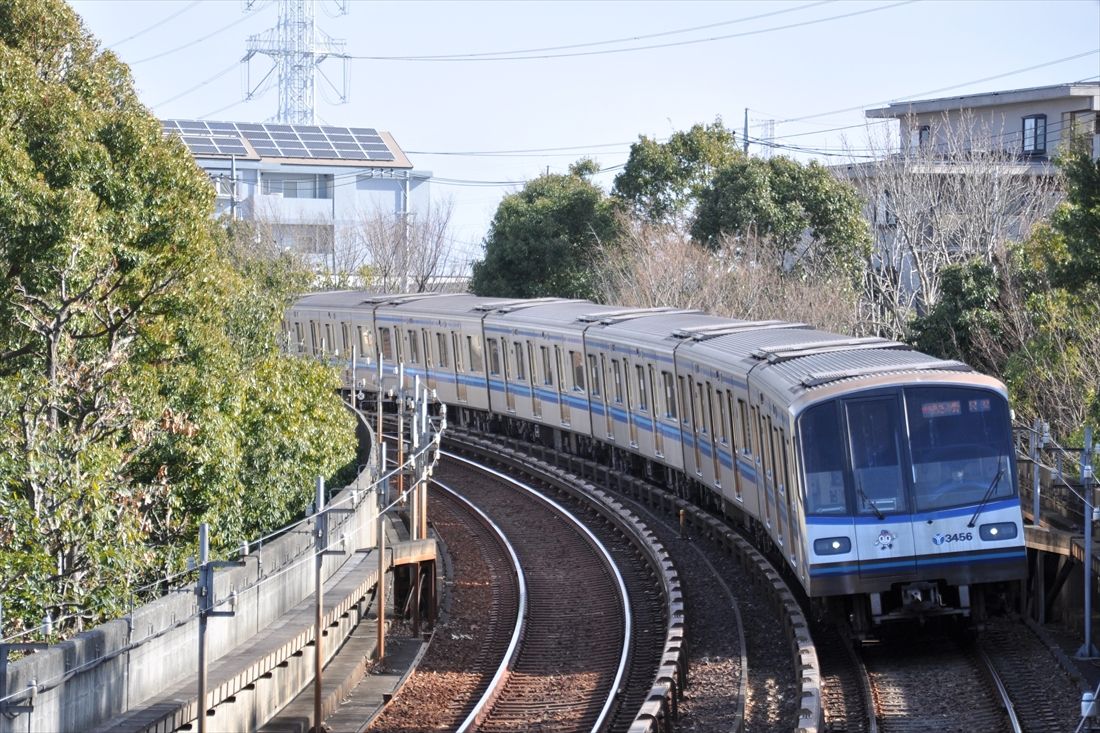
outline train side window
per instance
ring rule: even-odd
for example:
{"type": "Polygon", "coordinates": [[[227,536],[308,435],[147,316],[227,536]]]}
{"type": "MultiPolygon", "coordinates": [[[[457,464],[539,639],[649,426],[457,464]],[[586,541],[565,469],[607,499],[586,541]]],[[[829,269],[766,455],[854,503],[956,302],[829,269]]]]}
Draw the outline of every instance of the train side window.
{"type": "MultiPolygon", "coordinates": [[[[633,400],[634,395],[632,393],[629,366],[624,359],[623,365],[625,372],[625,378],[622,380],[624,389],[626,407],[629,413],[634,408],[635,404],[633,400]]],[[[631,418],[628,414],[628,420],[631,418]]]]}
{"type": "Polygon", "coordinates": [[[368,358],[375,356],[372,343],[370,329],[362,326],[358,326],[359,345],[360,353],[363,357],[368,358]]]}
{"type": "Polygon", "coordinates": [[[528,372],[530,376],[530,380],[533,387],[537,382],[538,378],[537,363],[535,355],[534,346],[531,341],[527,341],[527,348],[528,372]]]}
{"type": "Polygon", "coordinates": [[[440,367],[449,367],[448,352],[446,334],[440,331],[435,333],[436,339],[436,365],[440,367]]]}
{"type": "Polygon", "coordinates": [[[418,338],[418,333],[414,330],[407,330],[408,346],[408,362],[416,364],[420,362],[418,338]]]}
{"type": "Polygon", "coordinates": [[[546,346],[540,346],[539,350],[542,364],[543,378],[543,383],[546,385],[553,385],[554,381],[552,375],[553,368],[550,356],[549,348],[546,346]]]}
{"type": "Polygon", "coordinates": [[[734,416],[733,397],[732,390],[728,389],[725,393],[725,397],[723,409],[728,423],[727,427],[730,438],[731,450],[735,453],[737,449],[736,436],[736,421],[734,416]]]}
{"type": "Polygon", "coordinates": [[[602,395],[599,365],[596,355],[588,355],[589,375],[590,389],[592,395],[598,397],[602,395]]]}
{"type": "Polygon", "coordinates": [[[751,456],[753,452],[751,440],[750,425],[746,404],[744,400],[737,399],[742,441],[742,452],[746,455],[751,456]]]}
{"type": "Polygon", "coordinates": [[[460,348],[459,335],[451,331],[451,339],[453,350],[454,368],[456,372],[461,372],[465,371],[462,358],[462,351],[460,348]]]}
{"type": "Polygon", "coordinates": [[[585,374],[583,353],[575,351],[570,351],[569,355],[573,378],[573,390],[581,393],[585,392],[585,374]]]}
{"type": "Polygon", "coordinates": [[[648,410],[648,402],[644,367],[641,365],[635,365],[635,369],[638,389],[638,409],[643,412],[648,410]]]}
{"type": "Polygon", "coordinates": [[[304,351],[304,336],[302,323],[295,320],[294,324],[295,340],[296,338],[295,349],[297,351],[304,351]]]}
{"type": "Polygon", "coordinates": [[[379,327],[379,339],[382,358],[388,361],[394,361],[394,351],[391,330],[389,327],[379,327]]]}
{"type": "Polygon", "coordinates": [[[666,418],[673,420],[677,420],[677,408],[674,381],[673,375],[667,371],[661,371],[664,398],[663,399],[663,411],[666,418]]]}
{"type": "Polygon", "coordinates": [[[525,357],[523,351],[523,343],[519,341],[513,342],[513,349],[516,371],[516,377],[517,381],[526,381],[525,357]]]}
{"type": "Polygon", "coordinates": [[[679,375],[678,380],[679,384],[680,402],[682,409],[681,421],[685,426],[690,424],[690,408],[691,406],[689,388],[685,377],[679,375]]]}
{"type": "Polygon", "coordinates": [[[613,376],[614,398],[616,403],[623,403],[623,389],[621,369],[621,365],[619,359],[611,359],[613,376]]]}
{"type": "Polygon", "coordinates": [[[333,334],[332,324],[325,322],[324,327],[325,339],[322,344],[322,351],[329,353],[338,353],[338,351],[333,334]]]}
{"type": "Polygon", "coordinates": [[[340,347],[343,354],[350,356],[351,354],[351,348],[352,342],[349,334],[350,324],[346,322],[341,322],[341,343],[340,347]]]}
{"type": "Polygon", "coordinates": [[[466,337],[469,360],[469,371],[481,373],[484,369],[480,336],[476,336],[467,335],[466,337]]]}
{"type": "Polygon", "coordinates": [[[714,400],[717,405],[718,423],[716,431],[719,438],[722,444],[729,444],[729,436],[727,428],[728,422],[728,417],[726,409],[727,401],[723,399],[724,395],[722,390],[716,390],[714,393],[714,400]]]}
{"type": "Polygon", "coordinates": [[[500,347],[497,338],[487,338],[489,362],[489,371],[490,375],[499,375],[501,370],[500,361],[500,347]]]}
{"type": "MultiPolygon", "coordinates": [[[[663,415],[667,414],[667,406],[663,404],[665,397],[664,392],[659,392],[657,387],[656,370],[652,364],[648,366],[649,383],[651,398],[653,402],[653,410],[654,416],[663,415]]],[[[656,424],[654,427],[656,432],[656,424]]]]}
{"type": "Polygon", "coordinates": [[[790,477],[788,455],[787,442],[784,429],[779,428],[777,434],[777,439],[779,447],[779,455],[777,456],[782,462],[778,464],[780,488],[781,492],[785,491],[786,487],[790,486],[790,477]]]}
{"type": "Polygon", "coordinates": [[[560,347],[555,345],[554,349],[557,380],[559,391],[563,391],[567,388],[565,375],[567,374],[564,367],[563,356],[560,347]]]}
{"type": "Polygon", "coordinates": [[[697,417],[697,431],[705,434],[709,433],[704,406],[704,385],[700,382],[695,382],[694,399],[695,397],[695,410],[697,417]]]}

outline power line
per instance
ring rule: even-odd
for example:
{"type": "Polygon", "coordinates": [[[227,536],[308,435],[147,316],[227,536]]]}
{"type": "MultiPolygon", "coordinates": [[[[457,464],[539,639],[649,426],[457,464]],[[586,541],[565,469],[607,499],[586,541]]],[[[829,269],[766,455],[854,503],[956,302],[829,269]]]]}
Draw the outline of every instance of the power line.
{"type": "Polygon", "coordinates": [[[447,60],[470,59],[478,57],[540,53],[622,43],[693,32],[765,18],[798,11],[830,3],[835,0],[821,0],[804,5],[715,23],[656,33],[590,42],[555,46],[502,51],[480,52],[456,54],[425,55],[402,57],[384,57],[396,60],[447,60]]]}
{"type": "Polygon", "coordinates": [[[538,60],[615,54],[692,45],[757,35],[813,25],[831,21],[873,13],[911,4],[917,0],[903,0],[892,4],[859,10],[812,20],[761,29],[705,38],[617,49],[608,49],[597,51],[572,52],[556,54],[508,55],[476,55],[441,57],[407,56],[375,56],[353,55],[348,58],[359,60],[429,62],[482,61],[538,60]]]}
{"type": "Polygon", "coordinates": [[[193,8],[199,4],[199,0],[195,0],[181,9],[175,12],[145,28],[127,37],[106,46],[106,48],[113,50],[118,46],[153,30],[193,8]]]}
{"type": "Polygon", "coordinates": [[[870,107],[912,100],[916,98],[949,91],[1038,69],[1093,55],[1100,53],[1100,47],[1089,51],[1022,68],[953,85],[930,90],[888,100],[867,104],[781,120],[777,120],[778,123],[786,123],[800,121],[835,114],[866,109],[870,107]]]}
{"type": "Polygon", "coordinates": [[[128,62],[128,65],[132,66],[161,58],[191,47],[208,40],[240,24],[257,16],[251,15],[246,15],[210,33],[184,44],[139,60],[128,62]]]}
{"type": "Polygon", "coordinates": [[[202,88],[224,76],[239,66],[239,61],[234,63],[205,80],[181,92],[170,98],[150,106],[156,108],[177,100],[197,90],[202,88]]]}

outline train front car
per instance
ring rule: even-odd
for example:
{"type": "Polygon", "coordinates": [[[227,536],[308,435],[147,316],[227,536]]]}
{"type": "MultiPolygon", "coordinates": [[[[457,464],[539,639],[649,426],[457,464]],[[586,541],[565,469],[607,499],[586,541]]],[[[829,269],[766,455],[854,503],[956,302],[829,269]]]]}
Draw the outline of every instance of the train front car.
{"type": "Polygon", "coordinates": [[[1003,384],[989,377],[952,370],[949,362],[933,362],[906,374],[865,379],[809,390],[795,407],[800,444],[809,555],[810,595],[846,614],[856,632],[870,632],[885,621],[950,616],[979,623],[991,598],[1002,599],[1015,590],[1010,583],[1026,576],[1026,554],[1008,405],[1003,384]]]}

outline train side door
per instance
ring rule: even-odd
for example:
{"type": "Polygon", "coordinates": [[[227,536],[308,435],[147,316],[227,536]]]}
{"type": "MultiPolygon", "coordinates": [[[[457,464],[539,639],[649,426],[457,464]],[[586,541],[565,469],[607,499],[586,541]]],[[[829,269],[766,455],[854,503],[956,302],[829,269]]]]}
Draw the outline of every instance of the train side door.
{"type": "Polygon", "coordinates": [[[905,462],[902,434],[901,409],[896,394],[845,401],[845,425],[849,440],[848,448],[856,511],[856,538],[861,576],[869,578],[897,577],[900,581],[916,573],[914,550],[915,544],[908,505],[904,466],[905,462]]]}
{"type": "Polygon", "coordinates": [[[512,380],[512,371],[510,367],[511,359],[512,358],[508,340],[501,338],[501,347],[502,353],[501,366],[503,370],[503,386],[505,397],[506,408],[508,412],[515,413],[516,409],[515,404],[515,395],[511,384],[512,380]]]}
{"type": "Polygon", "coordinates": [[[609,373],[605,356],[602,352],[599,356],[600,368],[603,386],[603,401],[606,424],[606,434],[608,439],[614,441],[615,437],[614,426],[614,417],[612,411],[612,396],[608,393],[614,388],[615,383],[607,377],[609,373]],[[610,383],[614,387],[609,387],[610,383]]]}
{"type": "Polygon", "coordinates": [[[664,457],[664,443],[661,431],[661,425],[660,421],[667,412],[668,409],[666,404],[659,405],[659,393],[657,387],[655,368],[652,364],[649,364],[648,371],[650,400],[652,405],[652,418],[654,454],[659,457],[664,457]]]}
{"type": "Polygon", "coordinates": [[[533,343],[527,340],[526,345],[528,368],[527,372],[530,378],[532,409],[533,416],[538,419],[542,419],[542,405],[538,390],[539,373],[537,367],[533,343]]]}
{"type": "Polygon", "coordinates": [[[467,403],[467,386],[463,378],[464,365],[462,345],[458,333],[452,331],[451,336],[454,373],[456,389],[456,394],[459,402],[467,403]]]}

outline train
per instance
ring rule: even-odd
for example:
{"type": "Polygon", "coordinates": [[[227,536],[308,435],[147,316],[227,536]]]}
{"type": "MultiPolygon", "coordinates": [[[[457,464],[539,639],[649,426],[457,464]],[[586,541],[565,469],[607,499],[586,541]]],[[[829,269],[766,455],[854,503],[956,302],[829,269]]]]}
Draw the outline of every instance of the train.
{"type": "Polygon", "coordinates": [[[935,358],[889,338],[836,335],[802,323],[737,320],[669,307],[629,308],[561,298],[511,299],[459,294],[375,294],[361,290],[305,294],[290,306],[285,317],[288,351],[343,364],[346,391],[362,393],[393,389],[392,372],[376,365],[403,363],[406,378],[418,377],[447,407],[448,421],[479,430],[512,434],[603,461],[614,469],[642,473],[686,498],[729,519],[771,556],[804,591],[807,602],[824,615],[842,618],[857,635],[872,634],[894,621],[945,617],[971,627],[1016,593],[1026,573],[1026,552],[1007,391],[1003,383],[960,362],[935,358]]]}

